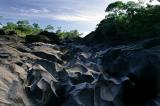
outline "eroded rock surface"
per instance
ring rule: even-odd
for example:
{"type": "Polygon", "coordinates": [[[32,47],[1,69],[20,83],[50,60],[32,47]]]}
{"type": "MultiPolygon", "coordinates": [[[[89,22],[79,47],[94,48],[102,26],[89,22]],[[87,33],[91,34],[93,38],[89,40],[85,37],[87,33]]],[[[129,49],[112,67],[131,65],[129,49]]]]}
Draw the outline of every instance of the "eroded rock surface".
{"type": "Polygon", "coordinates": [[[114,47],[101,47],[102,45],[91,47],[76,43],[58,44],[51,44],[39,42],[25,44],[21,42],[21,39],[17,38],[16,39],[9,36],[0,36],[0,42],[0,106],[69,106],[160,106],[160,49],[159,40],[152,39],[145,41],[126,45],[122,45],[114,47]]]}

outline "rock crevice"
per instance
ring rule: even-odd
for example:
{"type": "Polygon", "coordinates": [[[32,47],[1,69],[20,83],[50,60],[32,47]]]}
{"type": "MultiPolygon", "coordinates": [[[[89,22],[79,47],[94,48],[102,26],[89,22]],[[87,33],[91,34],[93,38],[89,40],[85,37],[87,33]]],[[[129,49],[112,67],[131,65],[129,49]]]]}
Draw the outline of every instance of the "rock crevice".
{"type": "MultiPolygon", "coordinates": [[[[130,44],[104,48],[104,45],[99,45],[92,47],[72,42],[65,44],[51,44],[39,42],[25,44],[21,42],[16,42],[20,38],[12,39],[5,39],[5,36],[2,36],[0,47],[0,105],[3,106],[49,106],[53,105],[58,106],[159,106],[160,104],[160,58],[160,47],[159,43],[150,44],[153,42],[149,40],[148,41],[130,44]]],[[[156,42],[158,40],[152,39],[156,42]]]]}

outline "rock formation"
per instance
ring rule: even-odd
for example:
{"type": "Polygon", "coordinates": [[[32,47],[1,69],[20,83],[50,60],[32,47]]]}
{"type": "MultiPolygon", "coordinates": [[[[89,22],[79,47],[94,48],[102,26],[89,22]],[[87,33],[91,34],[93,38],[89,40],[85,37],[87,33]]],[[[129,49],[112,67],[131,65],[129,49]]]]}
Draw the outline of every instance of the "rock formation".
{"type": "Polygon", "coordinates": [[[52,42],[43,41],[41,40],[37,42],[30,42],[24,43],[24,39],[14,36],[0,35],[0,106],[160,106],[160,50],[159,39],[155,38],[142,41],[125,45],[120,45],[111,47],[107,47],[104,45],[88,46],[77,43],[72,42],[65,44],[59,44],[52,42]]]}
{"type": "Polygon", "coordinates": [[[40,42],[48,43],[52,43],[59,44],[59,38],[58,37],[55,33],[51,32],[43,31],[41,32],[36,35],[27,35],[26,38],[25,37],[27,43],[40,42]]]}

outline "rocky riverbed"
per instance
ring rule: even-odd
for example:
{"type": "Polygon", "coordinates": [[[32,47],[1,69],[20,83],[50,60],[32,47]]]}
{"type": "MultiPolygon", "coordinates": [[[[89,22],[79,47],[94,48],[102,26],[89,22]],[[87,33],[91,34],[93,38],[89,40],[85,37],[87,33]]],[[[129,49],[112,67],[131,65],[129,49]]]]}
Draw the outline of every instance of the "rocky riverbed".
{"type": "Polygon", "coordinates": [[[96,45],[92,45],[88,46],[83,44],[73,42],[67,43],[52,44],[40,42],[29,43],[25,43],[24,39],[14,36],[0,35],[0,106],[160,106],[160,46],[159,39],[155,38],[133,43],[128,44],[124,45],[112,46],[106,46],[102,44],[96,45]]]}

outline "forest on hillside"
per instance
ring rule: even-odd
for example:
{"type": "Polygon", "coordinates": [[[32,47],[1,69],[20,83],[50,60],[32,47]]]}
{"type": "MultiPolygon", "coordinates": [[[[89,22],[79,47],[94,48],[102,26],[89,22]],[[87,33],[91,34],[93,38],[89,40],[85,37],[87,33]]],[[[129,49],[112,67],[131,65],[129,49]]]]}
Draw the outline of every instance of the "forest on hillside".
{"type": "Polygon", "coordinates": [[[102,20],[97,26],[96,30],[92,32],[85,38],[89,40],[91,37],[91,43],[92,41],[101,42],[110,42],[110,41],[123,43],[126,42],[133,42],[138,40],[147,39],[145,38],[159,37],[160,35],[160,5],[143,4],[130,1],[126,3],[125,3],[121,1],[116,1],[116,2],[109,4],[105,11],[106,13],[105,19],[102,20]]]}

